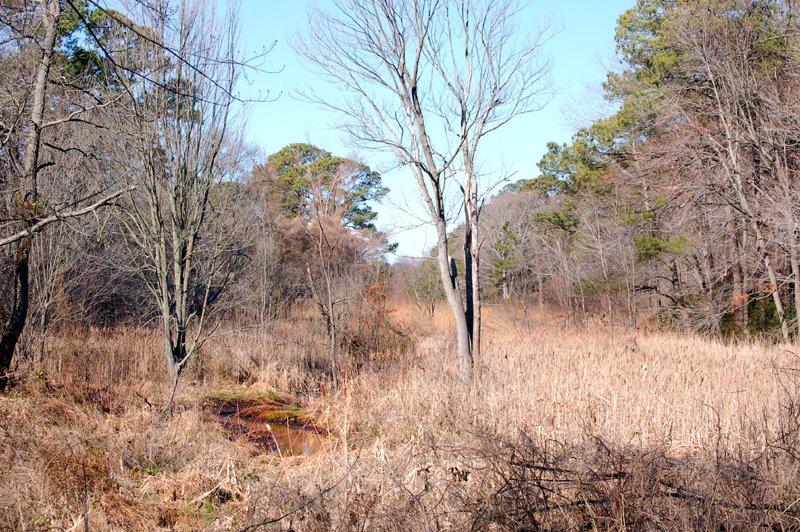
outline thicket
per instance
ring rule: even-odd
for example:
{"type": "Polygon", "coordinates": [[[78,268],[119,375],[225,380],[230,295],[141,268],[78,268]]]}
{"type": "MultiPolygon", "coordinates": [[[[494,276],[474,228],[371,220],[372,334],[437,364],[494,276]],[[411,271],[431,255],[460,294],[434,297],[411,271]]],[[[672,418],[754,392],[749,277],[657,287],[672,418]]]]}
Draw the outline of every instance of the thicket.
{"type": "Polygon", "coordinates": [[[588,316],[602,314],[608,322],[623,325],[654,318],[669,326],[733,337],[759,336],[784,339],[797,338],[798,274],[797,126],[798,78],[797,6],[778,1],[724,1],[685,3],[662,0],[642,0],[619,18],[615,37],[621,65],[606,78],[605,98],[617,106],[617,112],[578,131],[569,144],[552,144],[539,164],[540,176],[514,183],[485,207],[482,215],[494,260],[483,264],[495,284],[486,288],[524,300],[541,300],[567,309],[575,320],[585,322],[588,316]]]}

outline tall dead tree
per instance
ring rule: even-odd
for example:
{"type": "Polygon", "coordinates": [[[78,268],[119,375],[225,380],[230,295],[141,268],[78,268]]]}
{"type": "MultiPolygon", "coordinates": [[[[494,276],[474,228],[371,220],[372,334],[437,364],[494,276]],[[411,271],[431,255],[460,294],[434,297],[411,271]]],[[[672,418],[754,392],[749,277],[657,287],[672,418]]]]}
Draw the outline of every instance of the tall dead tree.
{"type": "Polygon", "coordinates": [[[517,2],[481,0],[344,0],[332,12],[313,11],[307,36],[297,46],[300,53],[346,95],[341,99],[310,93],[306,97],[338,112],[347,119],[344,126],[357,143],[390,151],[412,174],[437,236],[436,252],[442,286],[455,323],[461,379],[471,382],[474,359],[480,348],[480,241],[478,225],[482,189],[478,169],[480,140],[518,115],[540,109],[547,86],[548,64],[541,53],[546,28],[537,29],[527,36],[516,33],[515,24],[521,13],[517,2]],[[459,195],[468,235],[464,246],[465,294],[461,294],[448,247],[449,232],[448,201],[453,193],[459,195]]]}
{"type": "MultiPolygon", "coordinates": [[[[17,232],[36,223],[37,191],[36,181],[39,170],[39,161],[46,100],[46,93],[62,7],[57,0],[51,0],[42,3],[39,19],[44,36],[41,42],[41,51],[31,89],[31,104],[27,114],[27,131],[24,142],[24,157],[18,181],[18,187],[14,216],[17,220],[17,232]]],[[[9,369],[17,343],[24,329],[27,318],[29,303],[29,275],[31,242],[28,236],[13,243],[15,247],[12,252],[13,282],[10,313],[0,338],[0,370],[4,373],[9,369]]]]}

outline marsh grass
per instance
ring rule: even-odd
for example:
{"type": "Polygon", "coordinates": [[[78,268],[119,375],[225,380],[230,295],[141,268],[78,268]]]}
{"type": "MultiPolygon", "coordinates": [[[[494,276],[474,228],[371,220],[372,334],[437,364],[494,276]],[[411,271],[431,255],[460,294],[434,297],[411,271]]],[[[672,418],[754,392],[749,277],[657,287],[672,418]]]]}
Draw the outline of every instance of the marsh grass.
{"type": "Polygon", "coordinates": [[[179,408],[171,419],[159,412],[169,390],[156,333],[136,329],[63,331],[49,339],[43,365],[18,368],[18,385],[0,399],[0,521],[11,529],[81,528],[86,518],[94,529],[255,529],[272,524],[285,529],[643,529],[798,528],[800,491],[800,386],[796,378],[800,364],[791,346],[750,343],[725,344],[708,338],[661,331],[631,331],[597,324],[578,329],[563,327],[558,321],[510,307],[488,307],[484,349],[471,390],[458,384],[446,312],[440,311],[432,324],[411,307],[399,306],[391,314],[415,340],[401,348],[353,365],[338,391],[329,388],[324,341],[309,318],[277,323],[267,330],[232,330],[211,341],[187,372],[178,394],[179,408]],[[272,456],[231,435],[207,415],[209,402],[237,401],[268,403],[318,426],[325,435],[323,448],[308,458],[272,456]]]}

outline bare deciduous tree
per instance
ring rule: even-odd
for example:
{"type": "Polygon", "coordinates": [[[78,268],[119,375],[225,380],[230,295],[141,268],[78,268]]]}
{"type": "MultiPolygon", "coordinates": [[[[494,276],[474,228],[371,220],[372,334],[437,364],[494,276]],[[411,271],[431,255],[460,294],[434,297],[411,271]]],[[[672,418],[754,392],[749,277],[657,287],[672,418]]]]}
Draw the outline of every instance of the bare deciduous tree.
{"type": "Polygon", "coordinates": [[[147,263],[139,265],[142,278],[158,307],[167,363],[173,383],[173,394],[184,366],[199,350],[218,323],[209,324],[210,309],[226,287],[241,258],[241,244],[234,229],[237,219],[232,213],[237,206],[239,192],[245,188],[237,182],[242,141],[235,136],[242,128],[235,115],[235,87],[242,63],[237,57],[238,28],[236,10],[221,18],[202,1],[175,4],[166,0],[142,11],[142,18],[155,36],[136,50],[135,60],[147,65],[148,77],[125,86],[134,101],[134,121],[126,120],[119,125],[119,163],[126,165],[128,178],[137,188],[120,219],[130,246],[143,252],[147,263]]]}
{"type": "Polygon", "coordinates": [[[347,118],[346,128],[356,142],[390,151],[413,175],[430,218],[436,229],[438,264],[442,285],[455,322],[461,377],[471,382],[474,357],[480,350],[479,215],[482,189],[476,164],[482,139],[517,116],[540,108],[545,90],[548,67],[541,50],[546,31],[540,27],[528,36],[517,34],[514,26],[521,11],[515,1],[463,0],[418,0],[411,2],[396,0],[345,0],[332,12],[313,11],[308,36],[297,45],[300,53],[344,92],[343,100],[307,93],[307,97],[339,112],[347,118]],[[465,241],[465,295],[460,294],[448,250],[448,218],[446,205],[453,186],[460,187],[468,237],[465,241]]]}
{"type": "MultiPolygon", "coordinates": [[[[30,268],[32,237],[51,224],[62,220],[86,215],[116,200],[125,193],[126,189],[118,190],[104,197],[96,191],[67,205],[59,205],[40,195],[39,178],[43,170],[59,166],[59,158],[68,158],[75,153],[88,158],[87,154],[67,134],[55,139],[53,131],[78,125],[98,125],[96,113],[114,106],[123,94],[109,89],[108,79],[94,73],[85,65],[75,62],[76,73],[65,67],[75,58],[66,57],[59,40],[86,27],[83,11],[71,1],[43,0],[4,3],[0,8],[0,60],[3,64],[4,80],[9,84],[4,92],[0,122],[0,154],[4,160],[0,183],[7,198],[0,242],[0,251],[9,257],[8,313],[0,330],[0,373],[5,374],[10,367],[17,344],[26,324],[30,301],[30,268]]],[[[103,61],[98,55],[97,64],[103,61]]]]}

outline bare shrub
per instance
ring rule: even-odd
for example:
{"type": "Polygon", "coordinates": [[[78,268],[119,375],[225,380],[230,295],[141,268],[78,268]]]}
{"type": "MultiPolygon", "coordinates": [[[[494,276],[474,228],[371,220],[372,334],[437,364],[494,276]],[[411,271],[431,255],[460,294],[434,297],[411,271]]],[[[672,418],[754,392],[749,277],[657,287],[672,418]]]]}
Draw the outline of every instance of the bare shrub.
{"type": "Polygon", "coordinates": [[[500,444],[490,440],[482,455],[493,478],[488,482],[495,488],[474,513],[473,527],[500,526],[505,529],[631,529],[642,530],[659,529],[708,530],[735,529],[740,527],[792,529],[800,525],[800,518],[788,510],[796,488],[776,489],[767,470],[733,460],[715,462],[702,459],[670,457],[667,448],[641,449],[614,449],[597,438],[591,447],[561,446],[552,442],[536,442],[525,434],[518,439],[500,444]]]}
{"type": "Polygon", "coordinates": [[[348,311],[342,349],[350,355],[350,361],[358,372],[365,364],[372,363],[379,365],[396,364],[403,359],[405,354],[412,350],[414,342],[409,331],[405,330],[393,317],[393,309],[388,306],[385,282],[377,281],[367,286],[356,305],[351,305],[348,311]]]}
{"type": "Polygon", "coordinates": [[[106,451],[85,444],[64,450],[60,448],[43,448],[42,457],[50,495],[57,499],[63,498],[68,505],[74,510],[81,510],[88,498],[96,496],[112,488],[113,484],[109,462],[106,451]]]}

